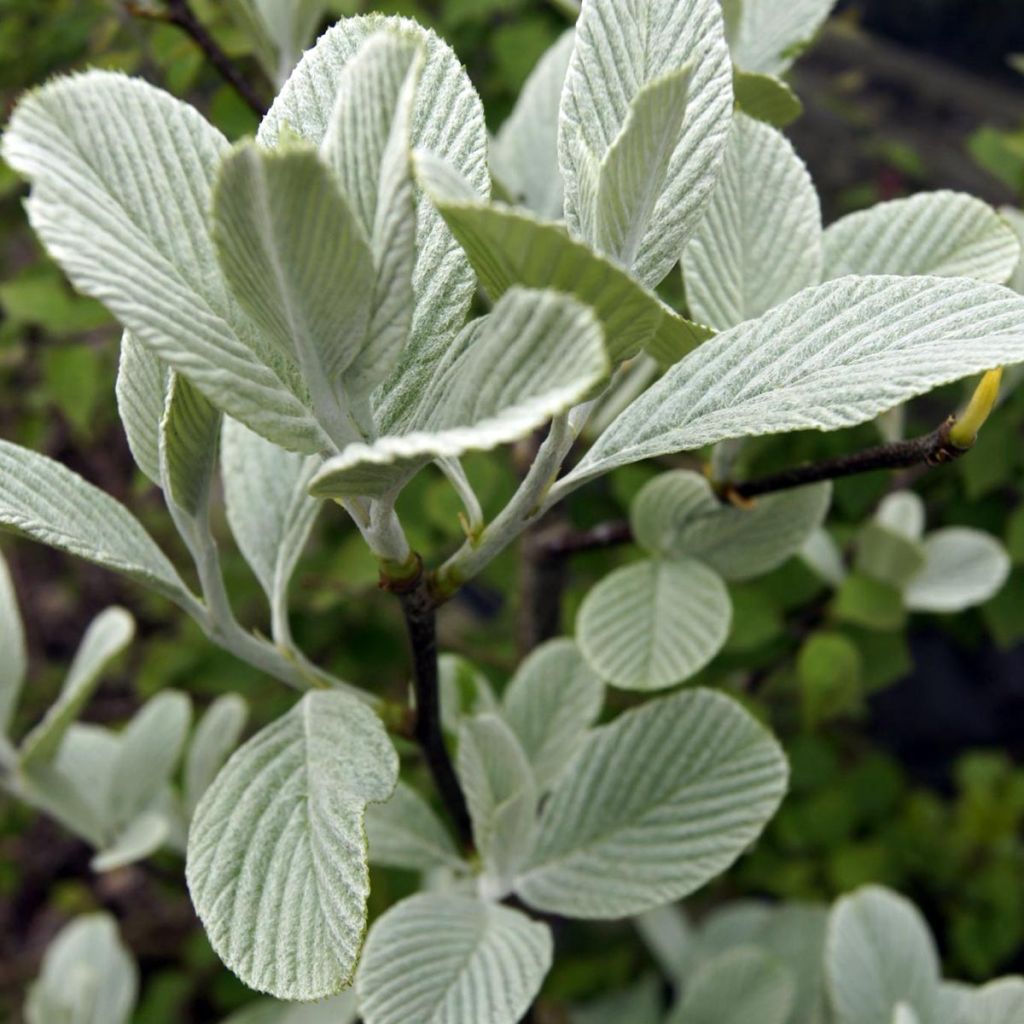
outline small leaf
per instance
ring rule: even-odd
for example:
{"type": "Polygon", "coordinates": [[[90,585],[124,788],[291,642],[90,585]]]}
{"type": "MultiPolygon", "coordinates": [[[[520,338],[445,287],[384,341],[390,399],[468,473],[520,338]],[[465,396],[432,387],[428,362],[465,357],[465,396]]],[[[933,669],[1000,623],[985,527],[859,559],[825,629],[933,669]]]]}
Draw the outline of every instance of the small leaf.
{"type": "Polygon", "coordinates": [[[733,86],[737,108],[749,116],[778,128],[785,128],[802,115],[804,110],[803,104],[785,81],[772,75],[744,71],[734,68],[733,86]]]}
{"type": "Polygon", "coordinates": [[[838,589],[832,608],[833,613],[839,620],[873,630],[892,631],[900,629],[905,625],[906,617],[903,598],[896,588],[861,573],[853,572],[846,576],[838,589]]]}
{"type": "Polygon", "coordinates": [[[645,691],[665,688],[686,680],[706,665],[721,650],[729,631],[732,612],[728,592],[719,575],[692,557],[668,561],[645,561],[621,568],[601,580],[585,597],[577,621],[577,642],[587,662],[598,675],[620,688],[645,691]]]}
{"type": "Polygon", "coordinates": [[[727,580],[745,580],[770,572],[802,548],[808,536],[823,522],[831,500],[831,487],[827,482],[757,498],[750,509],[725,505],[716,497],[707,479],[692,471],[675,471],[659,475],[639,492],[631,507],[631,522],[636,542],[657,556],[669,558],[691,556],[702,560],[727,580]]]}
{"type": "Polygon", "coordinates": [[[882,526],[913,541],[918,541],[922,538],[925,524],[925,513],[923,501],[911,491],[896,491],[886,496],[879,505],[874,518],[882,526]]]}
{"type": "Polygon", "coordinates": [[[249,1005],[226,1020],[221,1024],[354,1024],[358,1018],[357,1004],[354,992],[345,992],[340,995],[312,1004],[299,1004],[263,999],[249,1005]]]}
{"type": "Polygon", "coordinates": [[[184,795],[186,812],[191,816],[194,812],[200,799],[211,784],[230,754],[238,744],[248,718],[248,706],[243,698],[232,693],[218,698],[211,704],[198,723],[191,738],[186,757],[184,775],[184,795]]]}
{"type": "Polygon", "coordinates": [[[307,694],[289,713],[268,726],[236,751],[200,801],[190,830],[186,869],[192,899],[213,946],[227,965],[250,987],[283,999],[313,1000],[337,993],[351,983],[365,928],[368,881],[364,819],[366,804],[388,800],[398,779],[398,759],[378,716],[363,704],[339,692],[319,691],[307,694]]]}
{"type": "Polygon", "coordinates": [[[27,672],[27,655],[23,625],[16,595],[6,562],[0,552],[0,651],[4,651],[0,663],[0,737],[7,736],[27,672]]]}
{"type": "Polygon", "coordinates": [[[828,907],[807,903],[789,903],[775,910],[765,925],[760,945],[788,966],[796,985],[793,1006],[787,1024],[827,1024],[827,1014],[823,955],[829,916],[828,907]]]}
{"type": "Polygon", "coordinates": [[[813,572],[826,582],[835,587],[841,586],[847,572],[842,551],[832,535],[823,527],[819,527],[810,534],[799,552],[801,558],[813,572]]]}
{"type": "Polygon", "coordinates": [[[590,1001],[582,1007],[574,1010],[570,1018],[571,1024],[655,1024],[662,1024],[664,1013],[662,1006],[662,984],[656,976],[649,975],[627,988],[590,1001]]]}
{"type": "Polygon", "coordinates": [[[925,566],[910,579],[904,595],[907,607],[915,611],[956,612],[987,601],[1002,588],[1010,572],[1010,561],[1004,547],[987,533],[973,529],[952,527],[934,532],[924,539],[925,566]]]}
{"type": "Polygon", "coordinates": [[[742,70],[778,75],[789,68],[797,55],[809,45],[834,6],[836,0],[790,0],[783,4],[777,0],[738,0],[738,3],[725,3],[727,36],[734,61],[742,70]]]}
{"type": "Polygon", "coordinates": [[[161,425],[160,452],[164,490],[169,499],[190,517],[197,518],[205,513],[216,466],[222,416],[187,379],[179,374],[172,374],[167,393],[166,407],[161,425]]]}
{"type": "Polygon", "coordinates": [[[463,1024],[470,1019],[481,1024],[517,1024],[538,991],[552,960],[552,938],[546,925],[534,922],[516,910],[448,893],[416,895],[392,907],[371,929],[357,979],[360,1009],[367,1024],[463,1024]]]}
{"type": "Polygon", "coordinates": [[[879,581],[897,590],[902,590],[909,580],[924,566],[926,559],[925,549],[923,545],[884,526],[877,519],[866,524],[858,534],[854,567],[855,571],[879,581]]]}
{"type": "Polygon", "coordinates": [[[138,992],[138,968],[120,939],[114,919],[104,912],[79,917],[64,928],[45,952],[40,976],[30,990],[25,1009],[28,1024],[54,1024],[66,1021],[72,1024],[127,1024],[134,1010],[138,992]]]}
{"type": "Polygon", "coordinates": [[[604,697],[604,688],[598,676],[587,666],[575,644],[569,639],[556,639],[541,645],[522,662],[503,694],[502,714],[521,743],[540,789],[546,789],[558,776],[584,742],[589,729],[599,717],[604,697]]]}
{"type": "Polygon", "coordinates": [[[77,719],[98,685],[102,674],[110,662],[130,644],[135,634],[135,624],[131,615],[123,608],[113,607],[101,613],[90,625],[77,651],[57,700],[48,710],[44,718],[25,738],[21,746],[19,760],[22,770],[30,770],[34,764],[50,762],[55,758],[67,729],[77,719]]]}
{"type": "Polygon", "coordinates": [[[531,859],[518,881],[515,891],[537,909],[573,917],[603,919],[634,914],[688,895],[728,868],[760,833],[781,802],[788,774],[784,755],[772,735],[731,699],[708,690],[691,690],[654,700],[619,716],[613,723],[597,730],[558,781],[541,814],[538,836],[531,859]]]}
{"type": "Polygon", "coordinates": [[[415,789],[400,781],[388,802],[370,805],[365,816],[370,864],[421,871],[442,867],[464,870],[466,866],[459,854],[449,832],[431,808],[415,789]]]}
{"type": "Polygon", "coordinates": [[[133,458],[144,474],[157,486],[163,486],[160,459],[160,430],[164,415],[170,370],[152,351],[135,339],[129,331],[124,331],[122,338],[116,388],[116,394],[119,413],[133,458]]]}
{"type": "Polygon", "coordinates": [[[463,717],[497,711],[499,706],[492,687],[486,675],[464,657],[447,653],[439,656],[439,688],[441,703],[442,726],[447,733],[456,734],[463,717]]]}
{"type": "Polygon", "coordinates": [[[90,863],[91,870],[101,873],[117,869],[142,860],[154,853],[163,845],[170,833],[170,827],[166,816],[154,811],[146,811],[130,822],[111,844],[95,856],[90,863]]]}
{"type": "Polygon", "coordinates": [[[801,690],[801,704],[805,723],[811,729],[815,729],[823,723],[841,715],[856,712],[861,706],[863,697],[862,660],[857,646],[841,633],[819,631],[811,634],[800,649],[797,659],[797,674],[801,690]]]}

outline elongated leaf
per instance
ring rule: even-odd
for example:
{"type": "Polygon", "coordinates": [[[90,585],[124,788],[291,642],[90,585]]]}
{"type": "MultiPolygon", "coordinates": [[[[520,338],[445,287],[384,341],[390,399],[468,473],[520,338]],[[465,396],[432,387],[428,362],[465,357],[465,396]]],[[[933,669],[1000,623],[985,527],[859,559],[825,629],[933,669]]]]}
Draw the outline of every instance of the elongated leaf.
{"type": "Polygon", "coordinates": [[[841,586],[847,574],[842,551],[830,533],[823,528],[818,528],[809,535],[799,554],[801,558],[819,577],[837,588],[841,586]]]}
{"type": "Polygon", "coordinates": [[[531,214],[497,204],[487,205],[476,201],[453,173],[429,154],[417,154],[417,169],[420,183],[433,200],[467,254],[487,291],[496,301],[513,286],[548,287],[567,292],[594,308],[605,329],[605,343],[613,363],[629,358],[646,346],[665,362],[673,362],[714,332],[679,316],[623,270],[581,242],[571,239],[561,225],[540,221],[531,214]]]}
{"type": "Polygon", "coordinates": [[[491,146],[490,161],[495,175],[515,201],[547,220],[561,219],[563,212],[563,183],[558,167],[557,145],[559,109],[562,91],[574,43],[574,32],[569,30],[544,54],[523,85],[515,107],[500,129],[491,146]]]}
{"type": "Polygon", "coordinates": [[[672,558],[691,556],[703,561],[728,580],[747,580],[775,569],[802,548],[809,535],[823,523],[831,499],[830,484],[815,485],[758,498],[749,509],[725,505],[717,498],[706,478],[689,470],[660,474],[639,492],[631,508],[631,524],[636,541],[657,556],[672,558]]]}
{"type": "Polygon", "coordinates": [[[783,753],[772,736],[734,701],[710,690],[694,690],[651,701],[597,730],[558,782],[542,811],[538,838],[531,860],[517,883],[517,893],[538,909],[582,918],[614,918],[642,912],[693,892],[732,864],[761,831],[778,807],[787,783],[787,767],[783,753]]]}
{"type": "Polygon", "coordinates": [[[431,808],[415,789],[400,781],[387,803],[371,804],[367,810],[366,825],[370,864],[425,871],[438,867],[446,867],[464,871],[466,866],[459,854],[449,832],[431,808]]]}
{"type": "Polygon", "coordinates": [[[736,103],[739,110],[751,117],[779,128],[784,128],[803,114],[803,104],[785,81],[770,75],[735,69],[733,83],[736,103]]]}
{"type": "Polygon", "coordinates": [[[519,438],[579,402],[610,372],[601,328],[590,309],[558,292],[514,289],[505,294],[488,317],[474,322],[462,333],[424,389],[423,416],[410,434],[383,436],[371,444],[352,443],[340,455],[326,461],[311,482],[310,493],[318,497],[341,497],[356,494],[380,495],[394,489],[397,481],[436,456],[455,456],[471,450],[488,450],[519,438]]]}
{"type": "Polygon", "coordinates": [[[722,171],[705,215],[683,252],[683,269],[689,306],[696,317],[722,330],[763,314],[803,289],[820,282],[822,267],[822,232],[819,200],[809,174],[787,139],[779,131],[739,114],[733,120],[722,171]]]}
{"type": "Polygon", "coordinates": [[[1012,207],[1002,207],[999,212],[1013,231],[1019,243],[1022,247],[1022,254],[1008,282],[1008,286],[1019,293],[1024,293],[1024,212],[1012,207]]]}
{"type": "Polygon", "coordinates": [[[228,419],[223,426],[221,461],[227,517],[237,544],[269,598],[276,625],[286,621],[288,585],[316,519],[321,504],[307,494],[307,488],[319,464],[318,459],[287,452],[254,434],[236,421],[228,419]]]}
{"type": "Polygon", "coordinates": [[[1010,559],[1002,545],[987,533],[973,529],[952,527],[934,532],[924,539],[924,566],[909,580],[904,596],[908,608],[919,611],[954,612],[985,602],[996,594],[1006,581],[1010,570],[1010,559]]]}
{"type": "Polygon", "coordinates": [[[902,1001],[923,1021],[939,1020],[939,964],[933,941],[926,924],[915,907],[897,894],[879,887],[868,886],[837,902],[831,914],[825,958],[829,989],[837,1024],[891,1024],[896,1006],[902,1001]]]}
{"type": "Polygon", "coordinates": [[[503,694],[502,713],[523,747],[539,787],[544,789],[555,780],[584,742],[588,731],[600,714],[605,691],[600,679],[585,663],[576,645],[569,639],[556,639],[543,644],[523,661],[503,694]]]}
{"type": "Polygon", "coordinates": [[[27,656],[23,624],[19,610],[17,598],[6,562],[0,551],[0,651],[4,652],[0,662],[0,736],[6,736],[24,683],[27,670],[27,656]]]}
{"type": "Polygon", "coordinates": [[[760,945],[787,966],[796,984],[792,1008],[788,1018],[788,1024],[826,1024],[829,1019],[826,1002],[823,954],[829,917],[828,907],[809,904],[791,903],[776,910],[765,924],[760,945]]]}
{"type": "Polygon", "coordinates": [[[586,661],[599,676],[622,689],[657,690],[679,683],[702,669],[721,649],[729,632],[732,610],[727,589],[718,575],[696,559],[685,558],[669,561],[646,561],[618,569],[599,582],[585,597],[577,621],[577,641],[586,661]]]}
{"type": "Polygon", "coordinates": [[[40,978],[31,988],[25,1009],[28,1024],[127,1024],[134,1010],[138,991],[138,970],[129,952],[121,942],[114,919],[105,912],[81,916],[65,927],[45,952],[40,978]]]}
{"type": "Polygon", "coordinates": [[[594,236],[598,248],[614,257],[623,266],[632,267],[637,259],[659,198],[666,185],[671,161],[680,135],[687,107],[687,97],[690,81],[690,68],[688,64],[648,83],[633,98],[628,116],[618,137],[608,150],[599,170],[594,215],[594,236]]]}
{"type": "Polygon", "coordinates": [[[268,68],[269,75],[279,86],[283,84],[304,50],[311,43],[315,31],[329,6],[328,0],[249,0],[260,19],[273,43],[277,56],[276,65],[268,68]]]}
{"type": "Polygon", "coordinates": [[[439,687],[441,706],[442,728],[448,733],[455,735],[463,718],[478,714],[498,711],[499,704],[487,676],[468,660],[460,656],[446,653],[439,656],[439,687]]]}
{"type": "Polygon", "coordinates": [[[210,786],[229,755],[238,744],[248,718],[248,706],[242,697],[228,693],[216,699],[202,716],[192,735],[186,757],[184,775],[184,795],[186,812],[190,815],[194,812],[201,797],[210,786]]]}
{"type": "Polygon", "coordinates": [[[733,60],[743,70],[777,75],[785,71],[814,38],[835,4],[835,0],[738,0],[724,4],[726,15],[726,29],[733,60]]]}
{"type": "Polygon", "coordinates": [[[169,373],[167,366],[152,352],[133,337],[130,332],[125,331],[122,338],[116,392],[119,413],[133,457],[141,470],[157,486],[163,486],[160,463],[160,426],[164,416],[169,373]]]}
{"type": "Polygon", "coordinates": [[[922,539],[925,525],[925,511],[923,502],[918,495],[909,491],[897,491],[886,496],[879,505],[874,518],[880,525],[913,541],[922,539]]]}
{"type": "Polygon", "coordinates": [[[466,719],[460,728],[457,767],[472,821],[475,844],[483,859],[486,876],[482,883],[490,898],[500,898],[509,892],[512,878],[529,852],[532,843],[538,800],[536,783],[526,754],[508,725],[495,714],[466,719]]]}
{"type": "Polygon", "coordinates": [[[173,374],[167,391],[166,408],[161,426],[160,445],[165,491],[169,499],[192,518],[201,516],[206,511],[216,466],[222,415],[187,379],[179,374],[173,374]]]}
{"type": "Polygon", "coordinates": [[[982,987],[973,993],[968,1004],[969,1010],[966,1024],[1013,1024],[1024,1019],[1024,978],[1013,977],[998,980],[982,987]]]}
{"type": "MultiPolygon", "coordinates": [[[[298,65],[261,126],[258,138],[265,145],[276,145],[284,125],[318,147],[326,135],[347,64],[354,58],[364,41],[379,31],[397,32],[422,47],[426,55],[413,118],[412,144],[438,154],[458,169],[481,199],[489,197],[490,179],[487,164],[487,137],[482,105],[455,53],[434,33],[407,19],[371,15],[344,19],[324,34],[298,65]]],[[[464,321],[476,287],[471,269],[441,218],[427,197],[420,197],[417,213],[417,258],[413,281],[415,304],[410,340],[395,371],[378,393],[377,420],[388,431],[400,430],[417,410],[424,380],[429,380],[464,321]]]]}
{"type": "Polygon", "coordinates": [[[52,761],[56,755],[67,729],[78,717],[99,683],[102,674],[110,662],[130,644],[135,634],[135,624],[131,615],[123,608],[113,607],[101,613],[90,625],[76,654],[57,700],[48,710],[44,718],[25,738],[20,749],[20,765],[23,770],[30,769],[34,764],[52,761]]]}
{"type": "Polygon", "coordinates": [[[192,108],[143,82],[107,72],[95,71],[58,80],[28,95],[19,106],[3,139],[4,159],[34,184],[28,206],[31,223],[78,289],[102,301],[135,337],[196,384],[215,405],[285,446],[309,452],[326,449],[326,439],[297,393],[297,385],[287,369],[273,370],[254,327],[230,299],[215,258],[206,220],[212,182],[228,142],[192,108]]]}
{"type": "Polygon", "coordinates": [[[0,440],[0,528],[20,534],[128,575],[153,587],[175,602],[190,601],[187,589],[174,568],[136,519],[119,503],[59,463],[39,454],[0,440]]]}
{"type": "Polygon", "coordinates": [[[967,277],[999,284],[1007,282],[1021,257],[1020,245],[1012,229],[990,206],[972,196],[943,190],[892,201],[846,216],[829,227],[824,236],[825,280],[852,274],[925,274],[947,277],[967,277]]]}
{"type": "Polygon", "coordinates": [[[998,365],[1024,361],[1024,300],[1001,287],[957,279],[885,277],[850,277],[806,290],[755,321],[744,323],[712,339],[675,366],[612,423],[567,481],[566,488],[618,466],[658,455],[701,447],[724,439],[804,429],[832,430],[868,421],[881,412],[934,387],[998,365]]]}
{"type": "Polygon", "coordinates": [[[656,0],[642,4],[632,0],[594,0],[583,7],[576,29],[576,43],[563,91],[558,155],[566,190],[566,215],[571,231],[581,235],[592,218],[596,192],[592,192],[590,154],[600,166],[625,128],[637,97],[646,86],[691,64],[691,79],[686,116],[675,143],[663,185],[657,191],[652,215],[646,221],[633,264],[638,277],[650,287],[660,282],[675,263],[712,190],[723,154],[732,110],[732,72],[718,0],[656,0]]]}
{"type": "Polygon", "coordinates": [[[360,1009],[367,1024],[462,1024],[469,1020],[483,1024],[516,1024],[529,1007],[551,963],[552,940],[547,925],[534,922],[516,910],[451,894],[419,894],[392,907],[372,928],[357,978],[360,1009]]]}
{"type": "Polygon", "coordinates": [[[667,1024],[785,1024],[794,1005],[795,980],[787,966],[767,952],[755,948],[743,947],[722,954],[703,965],[697,970],[687,986],[682,1000],[668,1017],[667,1024]]]}
{"type": "Polygon", "coordinates": [[[667,978],[672,980],[684,978],[698,953],[696,932],[684,910],[679,906],[670,904],[656,907],[635,917],[633,923],[647,948],[667,978]]]}
{"type": "Polygon", "coordinates": [[[365,930],[368,877],[363,819],[367,803],[386,801],[394,789],[398,773],[397,757],[378,717],[363,704],[338,692],[320,691],[307,694],[289,713],[272,723],[236,751],[199,803],[190,831],[186,869],[191,896],[213,946],[227,965],[249,986],[284,999],[312,1000],[336,993],[350,984],[365,930]]]}
{"type": "Polygon", "coordinates": [[[167,839],[170,833],[170,826],[167,817],[155,811],[146,811],[130,822],[112,843],[95,856],[90,863],[92,870],[100,873],[117,869],[144,859],[157,851],[167,839]]]}

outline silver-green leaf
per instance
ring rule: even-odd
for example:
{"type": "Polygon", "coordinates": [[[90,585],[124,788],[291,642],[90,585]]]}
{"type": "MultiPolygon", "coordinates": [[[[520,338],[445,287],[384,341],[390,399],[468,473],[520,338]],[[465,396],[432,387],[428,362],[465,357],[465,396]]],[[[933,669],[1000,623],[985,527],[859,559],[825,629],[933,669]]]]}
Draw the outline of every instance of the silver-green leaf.
{"type": "Polygon", "coordinates": [[[958,527],[951,527],[930,533],[924,540],[924,565],[907,583],[904,595],[907,607],[915,611],[954,612],[983,603],[998,593],[1008,578],[1011,566],[1009,556],[1001,543],[984,531],[958,527]]]}
{"type": "Polygon", "coordinates": [[[0,736],[6,736],[22,689],[27,671],[27,655],[23,623],[20,614],[17,598],[6,561],[0,552],[0,648],[4,653],[0,663],[0,736]]]}
{"type": "Polygon", "coordinates": [[[226,760],[238,744],[248,718],[248,706],[243,698],[235,694],[225,694],[218,698],[210,705],[197,724],[190,740],[185,760],[183,793],[186,813],[191,815],[195,810],[201,797],[209,787],[226,760]]]}
{"type": "Polygon", "coordinates": [[[426,871],[440,867],[465,870],[466,866],[455,845],[450,833],[430,806],[414,788],[400,781],[388,802],[371,804],[368,808],[366,818],[369,858],[371,864],[421,871],[426,871]]]}

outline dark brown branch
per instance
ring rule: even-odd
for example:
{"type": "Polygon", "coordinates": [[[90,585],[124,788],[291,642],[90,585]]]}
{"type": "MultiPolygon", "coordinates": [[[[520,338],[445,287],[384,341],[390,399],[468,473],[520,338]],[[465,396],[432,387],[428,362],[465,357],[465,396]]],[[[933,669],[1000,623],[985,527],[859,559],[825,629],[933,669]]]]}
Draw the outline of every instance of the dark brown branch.
{"type": "Polygon", "coordinates": [[[443,803],[464,847],[471,850],[473,844],[471,823],[465,798],[454,769],[445,743],[441,719],[436,621],[437,601],[430,588],[428,578],[421,573],[406,586],[392,588],[398,596],[404,615],[411,651],[416,710],[413,734],[421,749],[443,803]]]}
{"type": "Polygon", "coordinates": [[[268,106],[234,62],[221,47],[195,14],[188,0],[166,0],[162,10],[156,11],[135,2],[126,3],[127,9],[137,16],[162,20],[179,28],[193,40],[221,76],[232,86],[251,109],[261,118],[267,111],[268,106]]]}

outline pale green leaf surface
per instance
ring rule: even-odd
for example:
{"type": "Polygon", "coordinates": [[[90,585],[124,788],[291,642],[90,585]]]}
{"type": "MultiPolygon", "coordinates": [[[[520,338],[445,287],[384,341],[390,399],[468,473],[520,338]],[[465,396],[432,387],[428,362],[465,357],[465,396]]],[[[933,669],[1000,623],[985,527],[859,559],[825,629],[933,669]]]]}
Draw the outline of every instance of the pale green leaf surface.
{"type": "Polygon", "coordinates": [[[905,1003],[899,1003],[893,1013],[892,1024],[920,1024],[919,1018],[912,1008],[905,1003]]]}
{"type": "Polygon", "coordinates": [[[734,62],[745,71],[779,74],[788,69],[796,57],[814,38],[835,4],[835,0],[739,0],[726,6],[726,31],[734,62]]]}
{"type": "Polygon", "coordinates": [[[900,1002],[906,1003],[922,1021],[939,1021],[939,995],[940,968],[934,944],[925,922],[916,908],[905,899],[890,891],[876,886],[866,886],[839,901],[832,910],[827,937],[825,960],[829,991],[837,1024],[892,1024],[893,1011],[900,1002]]]}
{"type": "Polygon", "coordinates": [[[105,912],[79,916],[61,931],[45,953],[40,976],[30,990],[25,1009],[27,1024],[127,1024],[134,1010],[138,992],[138,969],[131,955],[121,941],[114,919],[105,912]]]}
{"type": "Polygon", "coordinates": [[[828,907],[810,904],[792,903],[777,908],[763,927],[760,945],[787,966],[795,983],[795,988],[792,1008],[787,1020],[788,1024],[827,1024],[829,1018],[826,1003],[824,962],[823,958],[829,915],[828,907]]]}
{"type": "Polygon", "coordinates": [[[221,1024],[354,1024],[358,1016],[357,1002],[354,992],[345,992],[340,995],[312,1004],[299,1004],[268,1000],[260,1000],[228,1018],[221,1024]]]}
{"type": "Polygon", "coordinates": [[[802,115],[804,107],[801,101],[785,81],[771,75],[745,71],[735,68],[733,82],[736,103],[738,108],[749,116],[779,128],[784,128],[802,115]]]}
{"type": "Polygon", "coordinates": [[[7,735],[27,673],[27,655],[23,625],[17,598],[6,562],[0,551],[0,651],[4,652],[0,664],[0,735],[7,735]]]}
{"type": "Polygon", "coordinates": [[[276,66],[267,69],[278,86],[283,83],[306,47],[310,45],[319,23],[330,6],[328,0],[249,0],[260,19],[273,43],[277,56],[276,66]]]}
{"type": "Polygon", "coordinates": [[[19,760],[22,770],[29,770],[34,764],[53,761],[68,728],[77,719],[98,685],[103,672],[111,660],[126,649],[135,635],[135,621],[127,611],[118,607],[112,607],[103,612],[90,624],[76,653],[57,700],[47,711],[44,717],[25,738],[21,746],[19,760]]]}
{"type": "Polygon", "coordinates": [[[124,331],[122,338],[116,388],[118,410],[134,460],[145,475],[157,486],[163,486],[160,462],[160,426],[164,416],[169,370],[153,352],[134,338],[129,331],[124,331]]]}
{"type": "Polygon", "coordinates": [[[160,434],[160,454],[165,492],[170,500],[190,517],[199,518],[205,513],[216,468],[222,415],[186,377],[176,373],[171,376],[160,434]]]}
{"type": "Polygon", "coordinates": [[[822,524],[831,501],[831,487],[827,482],[756,498],[751,508],[739,508],[719,501],[706,477],[691,471],[673,471],[659,475],[640,491],[632,504],[630,516],[635,541],[657,556],[669,558],[691,556],[702,560],[727,580],[743,580],[762,575],[778,567],[802,548],[809,535],[822,524]]]}
{"type": "Polygon", "coordinates": [[[58,80],[28,95],[19,105],[3,140],[4,159],[34,184],[28,207],[30,220],[50,252],[81,291],[102,301],[135,337],[198,386],[215,405],[287,447],[313,452],[327,448],[327,440],[296,393],[296,383],[286,368],[274,369],[254,326],[231,299],[217,264],[207,222],[210,193],[218,164],[229,145],[193,108],[143,82],[107,72],[92,71],[58,80]]]}
{"type": "Polygon", "coordinates": [[[1001,543],[985,532],[968,528],[952,527],[929,534],[924,541],[924,567],[909,579],[903,596],[908,608],[918,611],[941,612],[956,612],[988,600],[1002,588],[1010,572],[1010,558],[1001,543]]]}
{"type": "Polygon", "coordinates": [[[567,30],[541,58],[524,84],[513,111],[502,125],[491,145],[490,162],[496,176],[515,201],[547,220],[559,220],[563,213],[563,183],[558,167],[557,145],[558,119],[562,90],[574,44],[574,30],[567,30]]]}
{"type": "Polygon", "coordinates": [[[635,917],[633,923],[647,948],[667,978],[674,980],[684,978],[698,952],[697,943],[697,933],[681,906],[670,904],[653,908],[635,917]]]}
{"type": "Polygon", "coordinates": [[[559,485],[560,493],[622,464],[712,444],[725,439],[807,429],[833,430],[871,420],[883,411],[935,387],[996,366],[1024,361],[1024,299],[1002,287],[960,279],[888,277],[848,277],[803,291],[759,319],[741,324],[706,342],[670,370],[610,425],[577,468],[559,485]]]}
{"type": "Polygon", "coordinates": [[[990,983],[978,989],[972,994],[968,1004],[968,1016],[965,1024],[1017,1024],[1024,1019],[1024,977],[1008,977],[990,983]]]}
{"type": "Polygon", "coordinates": [[[392,907],[371,929],[357,979],[360,1009],[367,1024],[466,1024],[516,1024],[531,1004],[551,963],[552,943],[549,928],[508,907],[450,894],[418,894],[392,907]]]}
{"type": "Polygon", "coordinates": [[[604,688],[600,679],[584,661],[575,643],[568,639],[554,639],[540,646],[524,659],[503,694],[501,712],[525,751],[538,786],[544,790],[555,780],[584,742],[589,729],[599,717],[604,698],[604,688]]]}
{"type": "Polygon", "coordinates": [[[442,726],[447,733],[457,733],[461,720],[467,716],[498,711],[499,704],[487,676],[466,658],[448,652],[439,656],[439,685],[442,726]]]}
{"type": "Polygon", "coordinates": [[[656,1024],[662,1024],[664,1013],[662,1006],[662,984],[656,976],[648,975],[629,987],[590,1001],[583,1006],[572,1011],[569,1019],[571,1024],[656,1024]]]}
{"type": "Polygon", "coordinates": [[[876,519],[869,522],[861,529],[856,538],[856,553],[853,566],[855,571],[886,584],[896,590],[902,590],[911,578],[923,568],[926,562],[926,550],[921,543],[890,529],[876,519]]]}
{"type": "Polygon", "coordinates": [[[693,690],[650,701],[597,730],[558,781],[542,811],[537,841],[530,861],[517,883],[518,895],[538,909],[580,918],[616,918],[638,913],[688,895],[728,868],[759,834],[776,811],[786,787],[788,772],[784,755],[772,735],[731,699],[708,690],[693,690]]]}
{"type": "Polygon", "coordinates": [[[1009,224],[1022,248],[1022,256],[1018,261],[1008,282],[1008,286],[1019,293],[1024,293],[1024,211],[1011,207],[1001,207],[1000,213],[1005,221],[1009,224]]]}
{"type": "Polygon", "coordinates": [[[336,994],[351,983],[366,927],[366,901],[369,887],[364,820],[366,804],[388,800],[398,779],[398,759],[378,716],[362,703],[337,692],[320,691],[307,694],[291,711],[265,728],[236,751],[200,801],[189,836],[186,873],[192,899],[213,946],[227,965],[250,987],[285,999],[310,1000],[336,994]]]}
{"type": "Polygon", "coordinates": [[[619,688],[644,691],[661,689],[683,681],[702,669],[721,649],[729,632],[732,610],[728,592],[719,575],[702,563],[689,557],[666,561],[644,561],[618,569],[600,581],[584,598],[577,620],[577,642],[584,657],[596,674],[619,688]]]}
{"type": "Polygon", "coordinates": [[[682,264],[688,302],[695,317],[721,330],[761,315],[805,288],[820,283],[822,268],[822,226],[819,200],[808,171],[785,136],[773,128],[738,113],[733,120],[722,171],[703,218],[683,251],[682,264]]]}
{"type": "Polygon", "coordinates": [[[753,899],[736,899],[714,908],[707,913],[700,922],[699,935],[699,956],[704,959],[712,958],[741,946],[761,945],[766,931],[773,917],[774,908],[763,900],[753,899]]]}
{"type": "Polygon", "coordinates": [[[875,519],[880,525],[913,541],[919,541],[923,536],[925,525],[925,511],[923,502],[918,495],[910,491],[897,491],[888,495],[881,501],[875,514],[875,519]]]}
{"type": "Polygon", "coordinates": [[[1013,230],[995,210],[974,196],[942,190],[894,200],[849,215],[832,224],[824,233],[825,281],[851,274],[889,274],[964,277],[1000,284],[1007,282],[1021,258],[1021,247],[1013,230]]]}
{"type": "Polygon", "coordinates": [[[112,843],[91,859],[90,866],[93,871],[100,873],[117,869],[142,860],[154,853],[163,845],[170,833],[170,826],[167,817],[156,811],[145,811],[126,825],[122,832],[115,837],[112,843]]]}
{"type": "Polygon", "coordinates": [[[226,694],[217,698],[207,709],[194,729],[185,758],[184,773],[184,794],[185,808],[188,815],[194,813],[200,799],[211,784],[230,754],[238,744],[248,719],[248,705],[243,698],[235,694],[226,694]]]}
{"type": "Polygon", "coordinates": [[[450,833],[429,805],[415,789],[400,781],[388,802],[371,804],[367,809],[366,828],[368,839],[369,860],[371,864],[421,871],[442,867],[464,870],[465,865],[456,848],[450,833]]]}
{"type": "Polygon", "coordinates": [[[848,574],[842,552],[832,535],[824,527],[819,527],[810,534],[799,552],[801,559],[821,578],[835,587],[839,587],[848,574]]]}
{"type": "Polygon", "coordinates": [[[715,0],[594,0],[583,7],[576,29],[576,42],[563,91],[559,143],[559,161],[565,183],[567,220],[572,233],[594,240],[585,230],[592,221],[594,199],[592,156],[601,165],[628,121],[635,98],[647,85],[690,64],[692,70],[687,110],[665,177],[636,253],[633,270],[648,287],[659,283],[678,259],[684,242],[695,227],[712,190],[723,154],[732,111],[732,67],[725,41],[720,4],[715,0]]]}

